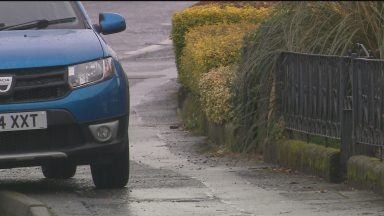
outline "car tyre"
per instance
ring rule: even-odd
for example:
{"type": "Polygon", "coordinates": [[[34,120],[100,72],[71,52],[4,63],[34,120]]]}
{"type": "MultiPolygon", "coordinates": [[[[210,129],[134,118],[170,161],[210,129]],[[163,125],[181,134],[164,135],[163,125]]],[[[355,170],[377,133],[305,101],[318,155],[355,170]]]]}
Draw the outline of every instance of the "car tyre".
{"type": "Polygon", "coordinates": [[[129,178],[129,155],[128,138],[126,137],[125,145],[125,149],[114,157],[113,157],[112,161],[108,163],[102,164],[94,163],[96,164],[91,164],[91,168],[92,178],[96,188],[102,189],[121,188],[127,185],[129,178]]]}
{"type": "Polygon", "coordinates": [[[54,161],[42,166],[42,172],[45,177],[51,179],[67,179],[72,177],[75,175],[77,167],[76,165],[70,162],[66,161],[54,161]]]}

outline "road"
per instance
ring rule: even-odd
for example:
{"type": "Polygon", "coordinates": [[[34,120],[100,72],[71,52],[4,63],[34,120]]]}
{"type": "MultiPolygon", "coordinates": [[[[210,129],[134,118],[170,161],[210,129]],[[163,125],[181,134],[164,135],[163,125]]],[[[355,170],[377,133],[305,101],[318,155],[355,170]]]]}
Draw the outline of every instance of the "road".
{"type": "Polygon", "coordinates": [[[135,56],[126,54],[158,43],[167,39],[171,28],[170,24],[172,13],[192,4],[194,2],[85,2],[84,4],[95,23],[99,11],[123,13],[127,21],[127,31],[105,37],[121,58],[123,66],[130,79],[131,103],[130,141],[131,159],[131,176],[128,188],[113,190],[96,190],[92,183],[89,166],[78,167],[77,173],[73,179],[58,181],[44,179],[39,168],[20,168],[0,171],[0,187],[19,191],[48,204],[57,215],[131,215],[135,216],[156,215],[329,215],[384,215],[384,199],[368,191],[358,191],[341,184],[330,184],[321,179],[295,172],[286,173],[272,165],[252,159],[241,159],[235,156],[215,157],[208,153],[203,152],[207,140],[203,137],[196,136],[182,129],[181,124],[176,115],[177,101],[177,76],[171,44],[161,45],[161,49],[135,56]]]}

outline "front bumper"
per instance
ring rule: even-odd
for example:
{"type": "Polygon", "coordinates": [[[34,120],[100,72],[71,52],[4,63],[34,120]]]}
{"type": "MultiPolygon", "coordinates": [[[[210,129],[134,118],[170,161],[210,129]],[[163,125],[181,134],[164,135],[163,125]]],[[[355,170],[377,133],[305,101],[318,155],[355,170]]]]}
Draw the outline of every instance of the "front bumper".
{"type": "Polygon", "coordinates": [[[63,109],[48,109],[47,112],[48,128],[43,130],[13,131],[0,133],[0,168],[6,168],[26,166],[33,166],[42,165],[50,160],[61,159],[71,160],[74,164],[89,164],[95,162],[101,162],[108,159],[118,152],[120,152],[127,147],[128,119],[128,115],[122,115],[115,117],[92,122],[82,123],[78,123],[71,113],[63,109]],[[103,143],[97,142],[89,129],[89,125],[115,121],[119,120],[119,125],[116,138],[110,141],[103,143]]]}
{"type": "Polygon", "coordinates": [[[48,160],[57,159],[67,159],[72,161],[77,164],[89,164],[96,160],[99,161],[106,160],[115,153],[121,151],[127,147],[128,120],[129,112],[129,93],[127,77],[121,67],[117,67],[115,75],[110,79],[91,85],[72,90],[64,97],[51,100],[42,101],[2,104],[0,106],[0,113],[11,112],[47,111],[48,128],[45,130],[38,130],[3,132],[0,133],[0,168],[5,168],[42,165],[48,160]],[[113,121],[119,120],[119,126],[117,138],[105,143],[99,143],[93,137],[88,127],[91,124],[95,124],[113,121]]]}

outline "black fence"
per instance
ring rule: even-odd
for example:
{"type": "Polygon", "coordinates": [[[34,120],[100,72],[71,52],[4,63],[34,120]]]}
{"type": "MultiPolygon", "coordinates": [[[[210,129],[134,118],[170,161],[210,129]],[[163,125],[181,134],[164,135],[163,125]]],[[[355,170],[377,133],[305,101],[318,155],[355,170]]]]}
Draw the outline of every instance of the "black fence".
{"type": "Polygon", "coordinates": [[[340,140],[340,145],[342,160],[344,164],[350,156],[361,154],[382,158],[382,152],[384,145],[384,61],[380,60],[351,57],[327,56],[285,52],[281,54],[278,64],[277,79],[277,88],[279,109],[284,119],[286,130],[340,140]]]}

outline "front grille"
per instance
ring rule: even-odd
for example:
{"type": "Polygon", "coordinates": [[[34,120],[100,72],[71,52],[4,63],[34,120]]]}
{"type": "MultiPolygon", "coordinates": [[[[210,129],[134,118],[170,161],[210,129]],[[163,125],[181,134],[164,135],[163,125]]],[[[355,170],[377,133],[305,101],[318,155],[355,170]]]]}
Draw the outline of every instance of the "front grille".
{"type": "Polygon", "coordinates": [[[41,151],[54,151],[58,149],[67,147],[78,146],[85,143],[85,139],[81,132],[81,127],[75,124],[69,125],[63,125],[49,126],[48,129],[38,130],[13,131],[0,133],[0,154],[9,153],[21,153],[41,151]]]}
{"type": "Polygon", "coordinates": [[[0,104],[18,102],[41,101],[46,100],[50,100],[60,98],[66,95],[70,91],[70,87],[68,83],[67,72],[67,67],[50,67],[48,68],[18,69],[14,70],[0,70],[0,75],[8,76],[13,74],[14,78],[14,82],[13,89],[11,89],[11,94],[5,95],[0,95],[0,104]]]}

